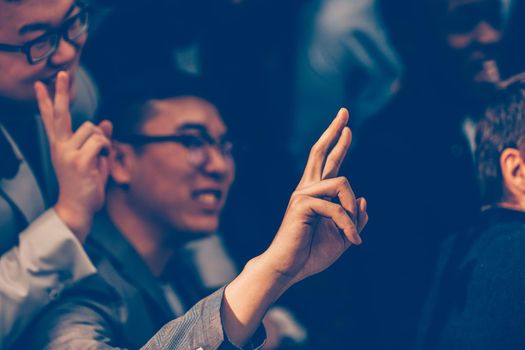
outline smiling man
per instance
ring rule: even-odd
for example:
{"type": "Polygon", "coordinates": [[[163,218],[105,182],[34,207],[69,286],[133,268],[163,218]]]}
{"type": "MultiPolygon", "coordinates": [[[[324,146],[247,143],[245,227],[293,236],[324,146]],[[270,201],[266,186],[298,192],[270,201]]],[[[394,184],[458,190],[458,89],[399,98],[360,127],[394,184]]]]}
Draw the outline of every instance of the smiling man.
{"type": "Polygon", "coordinates": [[[270,247],[261,255],[252,259],[232,282],[203,299],[191,283],[191,277],[185,270],[176,252],[184,242],[208,236],[217,230],[221,210],[234,174],[231,146],[226,130],[216,108],[198,86],[190,85],[163,72],[162,77],[144,78],[137,77],[107,100],[107,107],[101,112],[115,121],[115,141],[111,147],[110,164],[111,178],[106,209],[97,216],[86,247],[99,273],[83,280],[62,294],[62,298],[47,308],[24,339],[32,344],[16,344],[21,348],[75,349],[138,348],[146,343],[143,349],[229,349],[234,348],[259,349],[265,340],[261,322],[269,307],[292,285],[327,268],[352,244],[360,244],[359,233],[367,222],[366,203],[361,199],[356,200],[346,179],[335,177],[350,144],[351,134],[346,126],[349,113],[343,109],[314,147],[303,176],[291,199],[280,229],[270,247]],[[344,206],[328,200],[337,198],[344,206]]]}
{"type": "Polygon", "coordinates": [[[93,91],[79,67],[79,57],[87,37],[88,15],[84,6],[71,0],[22,0],[14,1],[0,0],[0,160],[0,295],[0,348],[9,346],[35,314],[49,302],[57,297],[65,286],[96,271],[81,246],[90,228],[93,213],[101,207],[104,199],[104,188],[107,177],[106,159],[99,154],[101,150],[108,147],[111,125],[105,122],[98,126],[86,122],[73,134],[70,117],[63,111],[69,109],[69,95],[78,101],[87,96],[92,101],[93,91]],[[45,113],[38,117],[36,98],[37,93],[45,113]],[[56,95],[53,102],[48,94],[56,95]],[[59,193],[55,190],[58,179],[59,193]]]}

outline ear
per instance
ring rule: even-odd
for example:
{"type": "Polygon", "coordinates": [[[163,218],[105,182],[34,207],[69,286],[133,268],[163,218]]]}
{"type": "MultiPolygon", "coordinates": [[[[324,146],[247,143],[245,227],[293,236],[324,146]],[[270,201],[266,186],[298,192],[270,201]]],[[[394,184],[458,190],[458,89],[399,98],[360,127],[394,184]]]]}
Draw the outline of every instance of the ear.
{"type": "Polygon", "coordinates": [[[521,153],[518,149],[512,148],[507,148],[502,153],[500,157],[500,165],[503,178],[504,193],[508,199],[522,201],[522,198],[525,198],[525,164],[521,153]]]}
{"type": "Polygon", "coordinates": [[[132,178],[132,174],[135,167],[136,155],[132,146],[127,144],[120,143],[117,141],[113,141],[110,149],[109,160],[109,165],[110,175],[114,183],[118,185],[129,185],[132,178]]]}

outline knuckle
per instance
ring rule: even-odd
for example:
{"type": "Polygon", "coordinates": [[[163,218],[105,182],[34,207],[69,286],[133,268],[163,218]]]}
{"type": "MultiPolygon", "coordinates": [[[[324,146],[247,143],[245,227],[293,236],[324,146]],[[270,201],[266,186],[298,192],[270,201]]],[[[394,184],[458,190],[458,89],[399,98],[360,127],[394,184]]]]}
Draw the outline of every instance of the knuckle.
{"type": "Polygon", "coordinates": [[[338,184],[343,186],[347,186],[349,183],[347,178],[343,176],[340,176],[336,178],[336,180],[338,184]]]}
{"type": "Polygon", "coordinates": [[[346,177],[342,176],[341,176],[337,178],[337,183],[340,188],[346,189],[350,189],[351,187],[349,181],[346,177]]]}
{"type": "Polygon", "coordinates": [[[323,153],[322,147],[317,141],[312,147],[310,153],[311,156],[318,156],[323,153]]]}
{"type": "Polygon", "coordinates": [[[300,200],[300,196],[301,196],[297,191],[293,193],[292,194],[290,200],[290,204],[292,205],[296,205],[300,200]]]}
{"type": "Polygon", "coordinates": [[[85,129],[86,127],[86,132],[92,135],[102,134],[102,132],[100,128],[92,123],[93,122],[85,122],[87,123],[85,129]]]}
{"type": "Polygon", "coordinates": [[[346,212],[342,206],[338,205],[337,205],[334,210],[337,215],[342,216],[346,215],[346,212]]]}
{"type": "Polygon", "coordinates": [[[92,130],[96,127],[95,126],[91,121],[87,121],[82,124],[82,127],[88,130],[92,130]]]}
{"type": "Polygon", "coordinates": [[[292,206],[299,208],[301,208],[305,206],[307,201],[306,202],[307,197],[303,195],[298,193],[296,193],[292,195],[291,202],[292,206]]]}

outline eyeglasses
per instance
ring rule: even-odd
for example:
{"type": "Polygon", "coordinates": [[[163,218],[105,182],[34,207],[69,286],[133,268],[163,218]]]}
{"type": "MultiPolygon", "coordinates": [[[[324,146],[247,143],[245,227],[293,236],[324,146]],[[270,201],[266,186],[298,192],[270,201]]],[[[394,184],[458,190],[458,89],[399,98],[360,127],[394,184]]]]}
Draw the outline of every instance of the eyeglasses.
{"type": "Polygon", "coordinates": [[[135,134],[123,137],[114,137],[119,141],[137,146],[154,143],[173,142],[180,144],[188,150],[188,162],[194,166],[198,167],[203,165],[209,161],[211,147],[215,147],[225,159],[229,160],[233,159],[233,143],[227,139],[216,140],[208,135],[203,135],[199,136],[195,135],[160,135],[156,136],[152,135],[135,134]]]}
{"type": "Polygon", "coordinates": [[[0,51],[25,53],[28,63],[34,65],[47,59],[55,53],[59,45],[61,38],[63,38],[72,45],[76,46],[80,37],[87,32],[88,26],[88,11],[86,5],[78,3],[80,10],[76,15],[68,19],[58,28],[51,30],[39,37],[24,44],[19,46],[15,45],[0,44],[0,51]]]}

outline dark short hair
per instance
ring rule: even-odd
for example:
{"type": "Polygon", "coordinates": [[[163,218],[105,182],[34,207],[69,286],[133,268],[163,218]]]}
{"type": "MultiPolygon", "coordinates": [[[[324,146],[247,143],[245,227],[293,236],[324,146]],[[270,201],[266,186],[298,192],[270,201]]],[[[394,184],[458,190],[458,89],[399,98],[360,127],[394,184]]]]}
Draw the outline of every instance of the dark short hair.
{"type": "Polygon", "coordinates": [[[524,155],[525,127],[525,85],[521,82],[507,88],[500,97],[498,102],[493,105],[486,110],[484,117],[478,124],[476,136],[476,161],[482,196],[484,204],[493,204],[504,199],[504,186],[502,173],[500,165],[500,158],[503,151],[507,148],[515,148],[520,150],[524,155]]]}
{"type": "Polygon", "coordinates": [[[154,100],[159,100],[192,96],[200,98],[209,102],[219,108],[218,100],[213,93],[212,87],[202,79],[179,73],[155,72],[148,72],[134,75],[114,85],[110,93],[103,97],[102,103],[97,115],[100,120],[110,120],[113,125],[113,138],[118,140],[140,132],[144,123],[156,113],[151,103],[154,100]]]}

